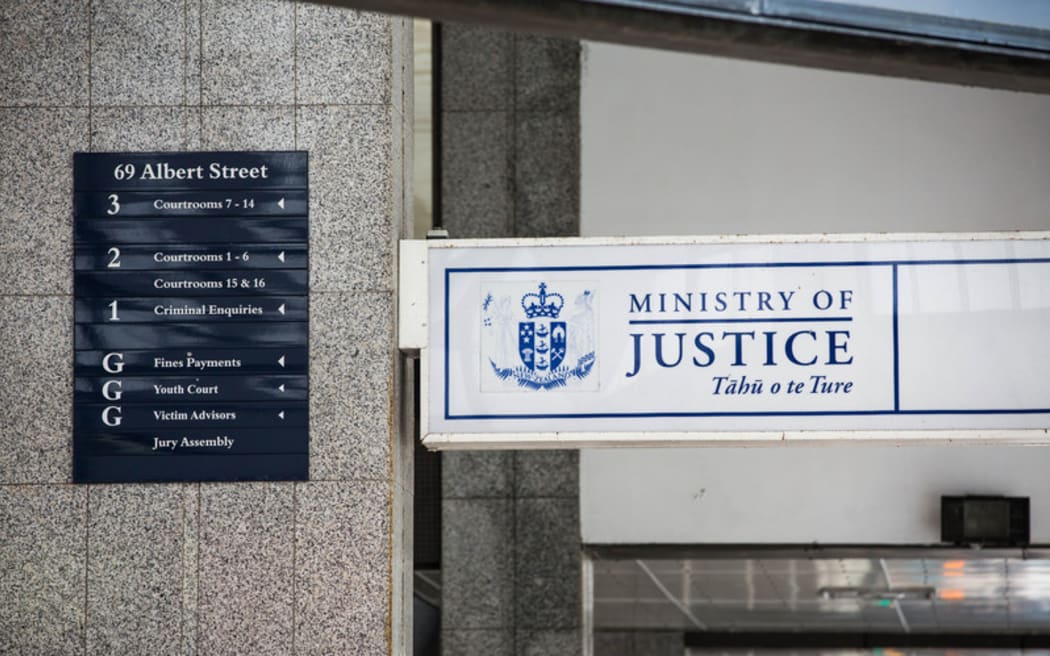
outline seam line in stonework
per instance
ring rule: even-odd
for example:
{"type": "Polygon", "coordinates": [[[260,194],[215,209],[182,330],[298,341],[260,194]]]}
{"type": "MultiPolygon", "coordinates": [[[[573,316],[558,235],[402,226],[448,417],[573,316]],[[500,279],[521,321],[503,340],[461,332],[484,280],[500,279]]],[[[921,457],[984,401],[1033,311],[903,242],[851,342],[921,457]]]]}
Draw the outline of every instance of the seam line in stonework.
{"type": "Polygon", "coordinates": [[[391,479],[383,477],[362,477],[338,478],[314,477],[312,475],[308,482],[313,483],[367,483],[384,484],[389,483],[391,479]]]}
{"type": "Polygon", "coordinates": [[[293,481],[292,486],[292,509],[293,513],[292,524],[292,588],[291,611],[291,656],[296,656],[297,630],[297,615],[296,611],[298,591],[297,586],[297,569],[298,565],[297,560],[298,516],[298,483],[293,481]]]}
{"type": "MultiPolygon", "coordinates": [[[[77,109],[122,109],[126,110],[139,109],[179,109],[200,108],[200,103],[190,101],[182,102],[161,104],[157,103],[145,103],[141,104],[129,103],[54,104],[0,104],[0,109],[7,110],[31,109],[42,110],[77,109]]],[[[293,108],[297,105],[287,103],[249,104],[213,104],[206,107],[227,108],[263,109],[272,108],[293,108]]],[[[336,107],[344,106],[349,107],[363,106],[386,107],[387,104],[365,103],[338,105],[340,104],[327,103],[329,104],[303,105],[321,107],[327,106],[336,107]]]]}
{"type": "MultiPolygon", "coordinates": [[[[293,139],[293,150],[299,150],[299,121],[300,109],[298,103],[299,98],[298,85],[298,38],[297,34],[298,22],[299,3],[296,1],[293,17],[293,77],[294,89],[293,91],[295,104],[292,107],[293,139]]],[[[294,656],[294,629],[293,631],[293,656],[294,656]]],[[[314,229],[310,229],[310,234],[314,234],[314,229]]]]}
{"type": "Polygon", "coordinates": [[[298,20],[299,16],[300,2],[296,1],[293,7],[293,101],[292,105],[297,107],[299,102],[299,93],[298,58],[298,20]]]}
{"type": "Polygon", "coordinates": [[[570,108],[544,109],[528,109],[514,108],[492,109],[483,108],[481,109],[459,109],[445,110],[444,114],[457,114],[461,115],[478,114],[495,114],[499,113],[512,114],[516,116],[533,117],[544,117],[565,116],[572,117],[577,113],[578,108],[572,107],[570,108]]]}
{"type": "Polygon", "coordinates": [[[182,0],[183,25],[182,40],[182,64],[181,68],[182,78],[182,100],[184,104],[188,101],[188,89],[187,82],[189,59],[188,12],[188,6],[189,0],[182,0]]]}
{"type": "Polygon", "coordinates": [[[32,103],[30,104],[0,104],[0,110],[17,110],[21,109],[30,110],[28,109],[45,110],[74,109],[90,109],[90,103],[74,104],[40,104],[32,103]]]}
{"type": "MultiPolygon", "coordinates": [[[[499,495],[475,495],[469,496],[443,495],[443,499],[467,501],[476,500],[505,500],[510,499],[518,501],[545,500],[571,500],[576,499],[576,495],[516,495],[512,496],[507,494],[499,495]]],[[[370,479],[359,479],[362,480],[372,480],[370,479]]]]}
{"type": "Polygon", "coordinates": [[[185,655],[185,639],[186,611],[185,607],[186,579],[185,545],[186,535],[186,515],[185,486],[181,486],[179,498],[181,515],[180,520],[180,525],[182,541],[180,545],[180,579],[179,602],[180,611],[179,616],[179,656],[185,655]]]}
{"type": "Polygon", "coordinates": [[[93,135],[94,131],[93,116],[93,32],[94,4],[93,0],[89,0],[87,8],[88,47],[87,58],[87,78],[88,96],[87,100],[88,120],[88,133],[87,137],[88,151],[93,151],[93,135]]]}
{"type": "Polygon", "coordinates": [[[198,6],[198,40],[197,44],[198,50],[198,82],[197,86],[198,94],[197,102],[199,129],[200,138],[203,146],[204,135],[203,128],[203,99],[204,77],[203,71],[204,57],[204,13],[203,0],[197,0],[198,6]]]}
{"type": "MultiPolygon", "coordinates": [[[[199,108],[204,106],[202,102],[193,102],[188,100],[184,102],[158,104],[160,103],[94,103],[90,102],[66,104],[42,103],[18,104],[0,104],[0,110],[32,110],[91,109],[95,107],[102,109],[176,109],[199,108]]],[[[291,109],[303,107],[310,108],[340,108],[363,107],[392,108],[397,111],[396,107],[393,102],[371,103],[362,102],[358,103],[308,103],[261,103],[257,104],[235,103],[213,103],[206,106],[210,108],[276,109],[287,108],[291,109]]]]}
{"type": "Polygon", "coordinates": [[[510,224],[511,235],[518,236],[517,195],[518,190],[517,179],[518,168],[517,145],[518,126],[517,115],[517,54],[518,38],[512,36],[510,46],[511,60],[510,65],[511,76],[510,83],[510,142],[507,149],[509,160],[508,166],[509,198],[511,207],[510,224]]]}
{"type": "Polygon", "coordinates": [[[195,615],[194,629],[195,635],[194,640],[193,651],[196,655],[200,653],[201,613],[201,593],[202,589],[201,566],[201,537],[203,532],[202,513],[202,497],[201,484],[196,482],[196,535],[197,547],[194,553],[196,574],[196,599],[194,611],[195,615]]]}
{"type": "Polygon", "coordinates": [[[317,109],[330,108],[353,108],[364,107],[387,108],[394,108],[392,102],[372,103],[363,102],[359,103],[309,102],[287,103],[268,103],[256,104],[234,103],[223,103],[220,102],[207,105],[208,108],[296,108],[313,108],[317,109]]]}
{"type": "MultiPolygon", "coordinates": [[[[197,134],[199,149],[204,150],[203,88],[203,0],[187,0],[196,3],[196,16],[197,22],[196,43],[187,45],[187,58],[190,47],[196,47],[197,67],[195,84],[197,93],[196,104],[198,129],[197,134]]],[[[186,101],[191,102],[188,94],[190,90],[187,86],[186,101]]],[[[196,652],[196,643],[193,648],[196,652]]],[[[190,30],[187,29],[187,37],[190,30]]]]}
{"type": "Polygon", "coordinates": [[[84,509],[85,518],[84,535],[84,570],[83,625],[82,638],[84,653],[88,653],[89,593],[88,594],[90,558],[89,540],[90,522],[90,496],[91,486],[85,486],[84,509]]]}
{"type": "Polygon", "coordinates": [[[201,140],[204,141],[204,0],[197,0],[197,76],[199,79],[197,83],[197,108],[201,122],[201,140]]]}
{"type": "Polygon", "coordinates": [[[18,487],[22,488],[31,487],[49,487],[47,488],[63,487],[78,488],[84,486],[81,484],[75,484],[70,482],[68,478],[62,481],[50,482],[19,482],[15,481],[9,482],[4,482],[0,483],[0,488],[9,488],[18,487]]]}
{"type": "MultiPolygon", "coordinates": [[[[442,108],[444,114],[467,114],[490,113],[512,113],[516,112],[525,113],[534,113],[541,112],[541,110],[523,110],[508,106],[506,107],[488,107],[466,108],[442,108]]],[[[542,111],[542,113],[558,113],[564,110],[551,110],[550,112],[542,111]]],[[[571,111],[571,109],[567,109],[563,111],[571,111]]]]}
{"type": "Polygon", "coordinates": [[[337,290],[310,290],[310,294],[324,294],[328,295],[345,294],[367,295],[384,296],[388,296],[394,293],[395,289],[391,288],[389,289],[359,289],[337,290]]]}
{"type": "Polygon", "coordinates": [[[395,288],[381,289],[361,289],[357,288],[343,289],[310,289],[310,295],[341,295],[350,294],[389,295],[396,292],[395,288]]]}
{"type": "Polygon", "coordinates": [[[519,591],[516,584],[519,579],[518,534],[517,514],[518,504],[517,494],[518,476],[518,460],[516,452],[511,458],[511,492],[512,496],[510,500],[511,518],[511,544],[515,545],[510,550],[512,563],[511,568],[511,580],[509,586],[511,590],[511,605],[510,609],[511,625],[512,654],[518,652],[517,636],[518,624],[518,601],[519,591]]]}
{"type": "MultiPolygon", "coordinates": [[[[516,630],[513,626],[499,625],[497,626],[483,626],[457,627],[449,629],[445,628],[440,629],[443,634],[472,633],[479,633],[484,632],[488,633],[495,632],[505,632],[511,634],[515,633],[516,630]]],[[[508,653],[513,654],[518,654],[513,649],[508,653]]]]}

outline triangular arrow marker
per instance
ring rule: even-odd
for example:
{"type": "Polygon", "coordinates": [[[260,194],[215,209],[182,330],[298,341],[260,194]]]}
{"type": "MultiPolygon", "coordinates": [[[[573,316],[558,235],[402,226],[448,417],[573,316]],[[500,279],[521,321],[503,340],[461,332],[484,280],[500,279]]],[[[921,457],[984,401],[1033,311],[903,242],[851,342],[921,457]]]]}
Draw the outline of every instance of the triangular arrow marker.
{"type": "Polygon", "coordinates": [[[278,202],[278,206],[282,209],[286,208],[285,207],[285,198],[282,197],[278,202]]]}
{"type": "Polygon", "coordinates": [[[278,388],[281,393],[285,392],[285,384],[281,384],[278,388]]]}
{"type": "Polygon", "coordinates": [[[278,308],[278,312],[284,316],[286,312],[286,308],[285,304],[281,304],[278,308]]]}
{"type": "Polygon", "coordinates": [[[283,420],[285,419],[285,411],[280,411],[277,416],[283,420]]]}
{"type": "Polygon", "coordinates": [[[282,263],[285,262],[285,251],[281,251],[277,256],[278,258],[282,263]]]}
{"type": "Polygon", "coordinates": [[[285,367],[285,355],[282,355],[278,360],[278,362],[281,367],[285,367]]]}

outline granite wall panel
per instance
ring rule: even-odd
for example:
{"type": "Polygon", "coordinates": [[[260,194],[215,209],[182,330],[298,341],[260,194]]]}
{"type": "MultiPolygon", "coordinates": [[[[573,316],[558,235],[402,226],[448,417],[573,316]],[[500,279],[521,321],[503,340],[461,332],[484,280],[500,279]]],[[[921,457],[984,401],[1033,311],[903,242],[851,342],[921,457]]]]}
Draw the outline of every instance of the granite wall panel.
{"type": "Polygon", "coordinates": [[[491,498],[506,498],[511,495],[514,473],[512,467],[515,453],[504,451],[450,451],[442,454],[442,498],[448,499],[491,498]]]}
{"type": "Polygon", "coordinates": [[[594,656],[681,656],[685,650],[683,633],[674,632],[651,631],[598,631],[594,633],[593,650],[594,656]]]}
{"type": "Polygon", "coordinates": [[[394,22],[384,15],[309,3],[297,4],[296,38],[296,79],[299,103],[306,105],[317,104],[353,105],[358,104],[389,105],[392,101],[393,55],[394,22]],[[391,50],[391,57],[373,57],[374,53],[391,50]]]}
{"type": "Polygon", "coordinates": [[[201,111],[201,141],[203,150],[296,150],[295,127],[295,107],[274,106],[225,107],[204,107],[201,111]]]}
{"type": "Polygon", "coordinates": [[[547,112],[578,112],[580,79],[581,50],[579,41],[539,36],[518,38],[514,66],[516,105],[520,110],[547,112]]]}
{"type": "Polygon", "coordinates": [[[156,151],[199,150],[201,145],[200,130],[200,108],[179,106],[139,107],[94,107],[91,118],[91,150],[99,152],[112,151],[156,151]]]}
{"type": "Polygon", "coordinates": [[[183,103],[186,93],[185,66],[189,51],[198,45],[187,40],[186,2],[144,3],[139,0],[95,0],[92,4],[91,100],[93,105],[174,105],[183,103]]]}
{"type": "Polygon", "coordinates": [[[247,653],[260,656],[285,654],[293,651],[294,495],[294,483],[232,483],[228,484],[201,484],[200,491],[198,649],[202,654],[229,655],[247,653]]]}
{"type": "Polygon", "coordinates": [[[511,110],[514,102],[514,68],[516,35],[510,32],[494,30],[482,26],[446,24],[442,32],[443,59],[442,64],[443,85],[441,89],[444,109],[449,112],[511,110]]]}
{"type": "MultiPolygon", "coordinates": [[[[443,25],[443,151],[442,218],[452,238],[566,236],[579,234],[579,43],[451,24],[443,25]]],[[[501,653],[518,655],[575,654],[582,650],[578,500],[578,458],[576,452],[443,453],[443,556],[442,652],[447,655],[501,653]]]]}
{"type": "Polygon", "coordinates": [[[0,654],[18,654],[24,656],[50,656],[54,654],[84,654],[84,594],[85,588],[87,489],[65,485],[36,485],[28,486],[0,485],[0,562],[0,619],[0,654]]]}
{"type": "Polygon", "coordinates": [[[0,486],[12,484],[63,483],[71,481],[71,456],[72,373],[69,366],[72,356],[72,302],[68,296],[0,296],[0,398],[0,407],[7,409],[0,416],[0,486]]]}
{"type": "Polygon", "coordinates": [[[88,103],[90,46],[89,0],[8,0],[0,4],[0,52],[4,55],[0,73],[0,106],[80,106],[88,103]]]}
{"type": "Polygon", "coordinates": [[[514,190],[516,236],[525,237],[558,236],[574,236],[579,234],[579,188],[580,182],[579,115],[572,112],[547,113],[529,112],[516,115],[515,134],[517,155],[516,160],[514,190]]]}
{"type": "Polygon", "coordinates": [[[533,631],[552,629],[574,629],[579,626],[581,609],[581,581],[579,515],[579,501],[574,495],[563,498],[540,498],[518,497],[515,502],[516,539],[515,544],[515,627],[533,631]]]}
{"type": "Polygon", "coordinates": [[[514,635],[508,630],[466,629],[449,629],[441,632],[441,646],[443,654],[454,654],[458,656],[514,656],[514,635]]]}
{"type": "Polygon", "coordinates": [[[574,450],[538,450],[515,452],[515,492],[519,497],[528,498],[542,497],[571,498],[577,497],[579,492],[579,452],[574,450]]]}
{"type": "Polygon", "coordinates": [[[518,630],[516,636],[516,645],[515,656],[579,656],[582,652],[582,645],[579,630],[575,629],[561,630],[518,630]]]}
{"type": "Polygon", "coordinates": [[[256,105],[295,104],[295,3],[279,0],[201,0],[201,100],[203,105],[256,105]]]}
{"type": "Polygon", "coordinates": [[[442,186],[443,213],[446,227],[453,238],[477,237],[482,238],[510,237],[514,235],[514,158],[513,115],[507,111],[470,112],[448,112],[443,115],[443,163],[442,186]]]}
{"type": "Polygon", "coordinates": [[[311,152],[311,257],[326,264],[311,269],[311,289],[316,292],[343,291],[393,291],[393,239],[396,229],[392,216],[395,190],[391,180],[395,151],[402,147],[393,140],[393,121],[402,119],[389,107],[373,106],[299,107],[297,118],[298,146],[311,152]]]}
{"type": "Polygon", "coordinates": [[[297,485],[296,508],[296,571],[295,575],[296,653],[301,656],[343,653],[368,656],[388,653],[388,628],[391,610],[391,549],[390,482],[314,482],[297,485]]]}
{"type": "Polygon", "coordinates": [[[112,656],[148,654],[163,655],[180,654],[182,637],[181,616],[181,587],[183,579],[183,493],[178,485],[106,485],[90,487],[88,502],[87,571],[87,653],[112,656]]]}
{"type": "Polygon", "coordinates": [[[377,437],[389,433],[395,377],[395,357],[387,345],[395,336],[392,321],[393,296],[385,293],[369,294],[316,294],[312,300],[311,365],[314,378],[310,399],[311,435],[311,480],[386,480],[390,477],[391,442],[377,437]]]}
{"type": "Polygon", "coordinates": [[[442,626],[449,629],[512,629],[514,620],[514,532],[513,503],[508,499],[447,499],[443,502],[442,531],[442,626]]]}
{"type": "Polygon", "coordinates": [[[393,463],[412,441],[391,437],[399,430],[400,366],[393,333],[395,244],[404,223],[404,195],[412,193],[404,168],[411,155],[410,99],[411,24],[403,19],[279,0],[183,0],[163,4],[121,0],[11,0],[0,3],[0,193],[0,362],[0,543],[0,653],[53,654],[391,653],[407,644],[400,623],[411,576],[403,551],[411,548],[410,528],[398,514],[410,506],[411,459],[393,463]],[[316,482],[70,486],[72,367],[72,154],[81,150],[298,149],[311,152],[311,314],[312,455],[316,482]]]}
{"type": "Polygon", "coordinates": [[[68,294],[72,292],[72,277],[69,263],[72,250],[72,224],[70,210],[72,181],[71,152],[88,148],[88,109],[70,107],[8,108],[0,108],[0,179],[5,180],[0,186],[0,294],[68,294]]]}

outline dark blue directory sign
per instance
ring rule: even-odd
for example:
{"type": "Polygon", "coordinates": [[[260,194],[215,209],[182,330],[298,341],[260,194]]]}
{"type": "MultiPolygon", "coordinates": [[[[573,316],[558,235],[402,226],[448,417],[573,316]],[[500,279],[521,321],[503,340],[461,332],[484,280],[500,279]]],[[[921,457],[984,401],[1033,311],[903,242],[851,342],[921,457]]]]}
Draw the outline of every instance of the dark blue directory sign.
{"type": "Polygon", "coordinates": [[[160,153],[78,153],[74,155],[75,324],[74,479],[75,483],[168,481],[304,480],[308,479],[308,157],[306,152],[164,152],[160,153]]]}

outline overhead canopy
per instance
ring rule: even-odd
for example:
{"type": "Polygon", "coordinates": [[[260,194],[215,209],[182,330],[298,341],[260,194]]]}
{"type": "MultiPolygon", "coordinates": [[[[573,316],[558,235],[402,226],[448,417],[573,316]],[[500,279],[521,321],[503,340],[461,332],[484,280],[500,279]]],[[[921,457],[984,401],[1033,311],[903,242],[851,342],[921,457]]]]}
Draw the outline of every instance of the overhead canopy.
{"type": "Polygon", "coordinates": [[[917,0],[609,0],[323,0],[327,4],[448,21],[483,24],[490,27],[762,61],[979,86],[1045,93],[1050,92],[1050,6],[1037,0],[1003,0],[999,2],[917,0]]]}

